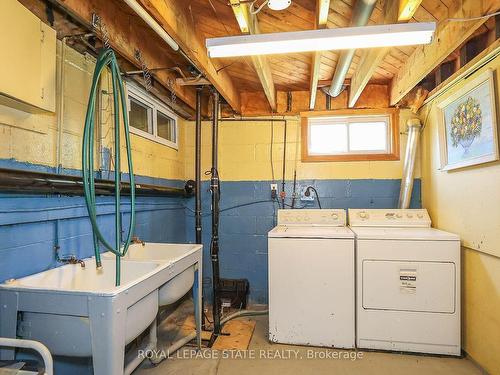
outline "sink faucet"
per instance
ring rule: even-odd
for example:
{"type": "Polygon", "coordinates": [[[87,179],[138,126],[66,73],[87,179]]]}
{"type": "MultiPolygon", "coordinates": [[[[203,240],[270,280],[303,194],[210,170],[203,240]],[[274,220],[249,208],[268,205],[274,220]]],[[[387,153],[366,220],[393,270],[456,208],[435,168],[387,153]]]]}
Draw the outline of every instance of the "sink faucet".
{"type": "Polygon", "coordinates": [[[145,246],[145,242],[141,240],[138,236],[133,236],[131,240],[131,243],[134,244],[142,244],[140,245],[145,246]]]}
{"type": "Polygon", "coordinates": [[[78,259],[75,255],[71,255],[68,257],[60,258],[59,255],[59,246],[55,246],[54,249],[55,249],[56,259],[57,262],[65,264],[80,264],[81,268],[85,268],[85,263],[82,259],[78,259]]]}

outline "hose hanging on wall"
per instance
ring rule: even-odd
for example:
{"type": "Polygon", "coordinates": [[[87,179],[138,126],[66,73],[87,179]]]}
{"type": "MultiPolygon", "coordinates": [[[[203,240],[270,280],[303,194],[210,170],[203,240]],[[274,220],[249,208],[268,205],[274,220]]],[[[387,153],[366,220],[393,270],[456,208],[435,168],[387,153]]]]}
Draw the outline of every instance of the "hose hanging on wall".
{"type": "Polygon", "coordinates": [[[121,257],[126,254],[132,238],[132,231],[135,225],[135,183],[129,132],[128,113],[124,88],[115,54],[111,49],[103,49],[98,55],[90,92],[85,122],[82,147],[82,165],[84,196],[90,220],[92,226],[94,249],[97,269],[102,267],[100,255],[99,244],[103,244],[105,248],[116,255],[116,286],[120,286],[121,257]],[[108,66],[111,70],[113,95],[114,115],[114,127],[115,131],[114,140],[115,155],[114,160],[115,169],[114,173],[115,219],[115,243],[114,247],[107,242],[97,224],[94,160],[95,107],[97,88],[102,73],[108,66]],[[120,162],[120,109],[122,114],[130,180],[130,221],[127,236],[122,248],[121,244],[121,223],[120,200],[121,181],[120,162]]]}

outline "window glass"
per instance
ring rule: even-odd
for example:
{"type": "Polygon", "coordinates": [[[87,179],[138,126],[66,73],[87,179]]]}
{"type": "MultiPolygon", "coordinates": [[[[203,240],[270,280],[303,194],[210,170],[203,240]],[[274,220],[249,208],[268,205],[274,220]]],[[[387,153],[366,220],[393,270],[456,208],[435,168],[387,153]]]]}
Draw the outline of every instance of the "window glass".
{"type": "Polygon", "coordinates": [[[311,124],[309,130],[309,154],[323,155],[343,153],[348,152],[347,135],[347,124],[339,123],[334,124],[317,124],[319,125],[311,124]]]}
{"type": "Polygon", "coordinates": [[[370,117],[352,116],[338,116],[336,117],[324,117],[310,118],[308,121],[308,151],[309,155],[327,155],[364,154],[382,154],[390,152],[390,124],[388,116],[374,116],[370,117]]]}
{"type": "Polygon", "coordinates": [[[387,126],[386,122],[381,121],[379,122],[354,122],[349,124],[349,149],[352,151],[386,151],[388,139],[387,135],[387,126]]]}
{"type": "Polygon", "coordinates": [[[163,102],[146,91],[131,83],[127,84],[129,104],[129,120],[131,132],[137,135],[150,140],[176,149],[178,148],[177,139],[177,118],[163,102]]]}
{"type": "Polygon", "coordinates": [[[130,105],[129,120],[130,126],[151,134],[153,134],[152,123],[150,113],[152,109],[143,104],[131,97],[130,98],[130,105]]]}
{"type": "Polygon", "coordinates": [[[157,135],[162,138],[175,142],[175,124],[174,120],[161,112],[157,111],[157,135]]]}

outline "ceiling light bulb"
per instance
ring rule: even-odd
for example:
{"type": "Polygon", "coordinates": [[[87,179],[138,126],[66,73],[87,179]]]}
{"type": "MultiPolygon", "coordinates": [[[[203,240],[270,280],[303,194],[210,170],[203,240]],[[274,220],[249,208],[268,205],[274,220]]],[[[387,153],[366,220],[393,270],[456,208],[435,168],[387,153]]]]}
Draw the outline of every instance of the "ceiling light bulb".
{"type": "Polygon", "coordinates": [[[268,2],[267,4],[270,9],[278,11],[283,10],[287,8],[291,5],[291,0],[268,0],[268,2]]]}

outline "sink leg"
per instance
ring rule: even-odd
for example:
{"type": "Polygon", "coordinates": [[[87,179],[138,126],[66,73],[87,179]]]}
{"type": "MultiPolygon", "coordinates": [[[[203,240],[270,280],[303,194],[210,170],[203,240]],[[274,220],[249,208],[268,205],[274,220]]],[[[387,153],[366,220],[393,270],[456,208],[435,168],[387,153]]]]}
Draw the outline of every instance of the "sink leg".
{"type": "MultiPolygon", "coordinates": [[[[0,292],[0,304],[1,308],[0,313],[0,337],[11,338],[16,338],[17,317],[17,313],[18,299],[17,293],[7,292],[0,292]]],[[[15,353],[15,348],[10,348],[2,347],[0,350],[0,360],[13,360],[15,353]]]]}
{"type": "Polygon", "coordinates": [[[122,307],[116,300],[106,301],[104,298],[95,298],[89,301],[89,309],[92,346],[92,355],[94,375],[122,375],[124,371],[125,339],[127,309],[122,307]]]}
{"type": "Polygon", "coordinates": [[[202,295],[201,278],[199,275],[199,269],[196,269],[194,274],[193,293],[194,309],[196,328],[196,341],[198,350],[201,350],[201,334],[202,314],[202,310],[203,306],[201,305],[202,295]]]}

